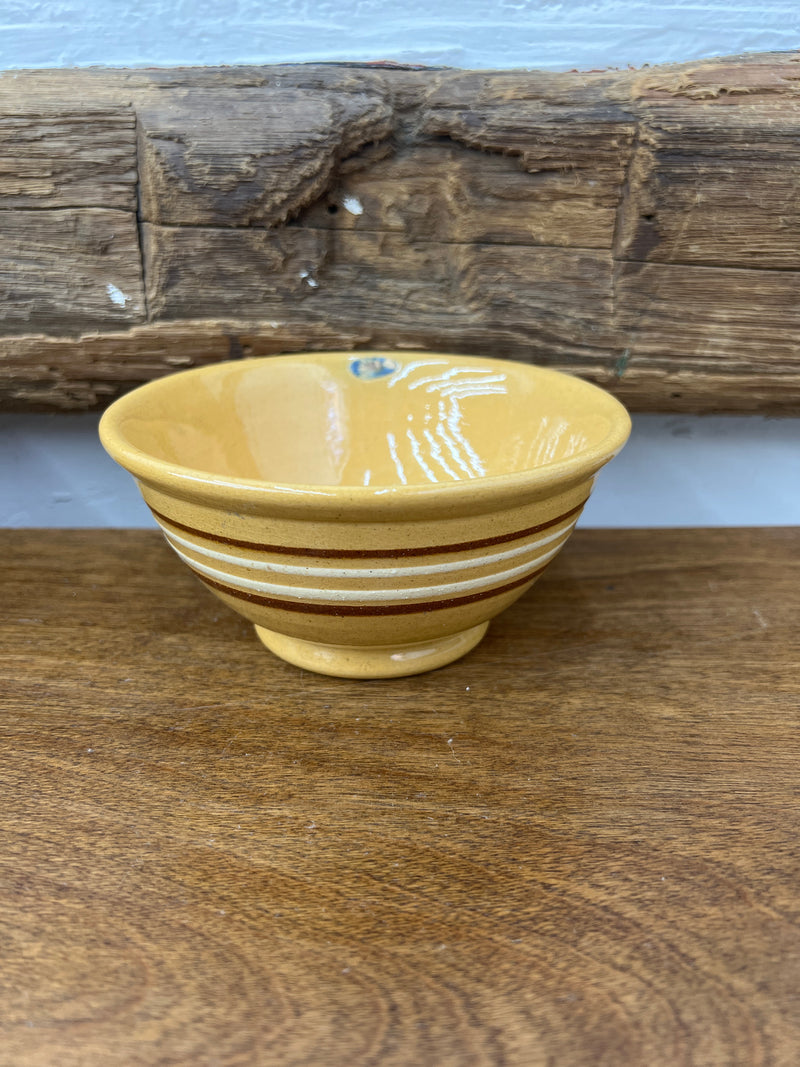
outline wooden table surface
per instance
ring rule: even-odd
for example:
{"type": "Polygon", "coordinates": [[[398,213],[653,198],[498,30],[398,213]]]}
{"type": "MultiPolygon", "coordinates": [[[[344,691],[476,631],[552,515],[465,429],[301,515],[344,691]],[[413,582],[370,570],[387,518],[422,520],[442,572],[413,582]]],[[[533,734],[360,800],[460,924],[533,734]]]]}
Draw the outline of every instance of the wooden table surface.
{"type": "Polygon", "coordinates": [[[483,643],[463,661],[422,677],[375,682],[346,681],[307,674],[270,657],[245,623],[212,598],[154,534],[147,531],[2,531],[0,854],[0,1064],[60,1067],[129,1064],[247,1065],[656,1067],[800,1064],[800,638],[800,530],[766,530],[579,532],[537,587],[494,623],[483,643]]]}

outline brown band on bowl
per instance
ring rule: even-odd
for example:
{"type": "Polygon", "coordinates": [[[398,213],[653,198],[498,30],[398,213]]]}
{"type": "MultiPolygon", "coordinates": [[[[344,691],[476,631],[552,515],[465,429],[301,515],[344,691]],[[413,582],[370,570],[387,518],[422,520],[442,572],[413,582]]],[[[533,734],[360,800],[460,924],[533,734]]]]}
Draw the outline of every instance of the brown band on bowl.
{"type": "Polygon", "coordinates": [[[534,580],[548,567],[551,560],[528,574],[504,585],[472,594],[433,601],[379,605],[358,604],[354,605],[330,604],[319,604],[273,598],[235,588],[207,577],[194,570],[195,575],[206,585],[226,595],[269,608],[305,614],[342,616],[374,616],[403,615],[461,607],[510,592],[534,580]]]}
{"type": "Polygon", "coordinates": [[[398,558],[464,552],[518,540],[556,526],[580,513],[588,499],[588,494],[579,504],[557,517],[515,532],[496,535],[472,541],[441,545],[376,549],[330,549],[286,546],[247,541],[207,532],[177,521],[150,507],[151,512],[159,523],[165,522],[177,529],[222,545],[266,553],[332,559],[398,558]]]}

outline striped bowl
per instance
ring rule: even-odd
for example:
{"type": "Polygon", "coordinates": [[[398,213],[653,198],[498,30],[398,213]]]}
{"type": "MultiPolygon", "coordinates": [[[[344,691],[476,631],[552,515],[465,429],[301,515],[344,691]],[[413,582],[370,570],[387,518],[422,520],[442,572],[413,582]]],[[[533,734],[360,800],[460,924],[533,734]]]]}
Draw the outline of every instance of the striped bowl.
{"type": "Polygon", "coordinates": [[[318,672],[347,677],[384,677],[420,673],[459,658],[481,640],[490,620],[527,590],[564,545],[591,491],[594,475],[625,444],[631,424],[623,407],[604,391],[571,376],[508,361],[423,353],[320,353],[220,363],[179,373],[147,384],[115,402],[102,417],[100,435],[107,452],[137,478],[142,494],[172,547],[213,593],[253,623],[264,645],[289,662],[318,672]]]}

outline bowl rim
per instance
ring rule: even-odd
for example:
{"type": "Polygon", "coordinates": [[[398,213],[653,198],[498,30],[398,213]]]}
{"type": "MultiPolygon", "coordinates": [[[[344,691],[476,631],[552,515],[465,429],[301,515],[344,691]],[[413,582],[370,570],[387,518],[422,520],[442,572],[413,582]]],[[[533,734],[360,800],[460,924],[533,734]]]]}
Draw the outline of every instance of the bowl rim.
{"type": "Polygon", "coordinates": [[[139,386],[115,400],[102,415],[99,426],[100,441],[110,456],[134,477],[160,491],[187,499],[225,507],[238,506],[255,513],[270,510],[315,511],[323,515],[338,512],[426,513],[448,507],[472,512],[489,510],[506,498],[522,497],[532,499],[547,495],[556,487],[567,489],[589,478],[619,453],[630,435],[631,419],[623,404],[603,388],[567,372],[509,359],[424,350],[386,350],[372,350],[303,352],[214,362],[168,374],[139,386]],[[516,369],[535,378],[570,383],[570,388],[593,398],[601,412],[610,419],[609,431],[598,443],[574,456],[542,466],[455,482],[388,486],[289,484],[223,476],[154,457],[128,441],[120,425],[147,397],[178,377],[203,377],[258,363],[342,359],[352,360],[377,357],[398,358],[440,357],[482,365],[513,364],[516,369]]]}

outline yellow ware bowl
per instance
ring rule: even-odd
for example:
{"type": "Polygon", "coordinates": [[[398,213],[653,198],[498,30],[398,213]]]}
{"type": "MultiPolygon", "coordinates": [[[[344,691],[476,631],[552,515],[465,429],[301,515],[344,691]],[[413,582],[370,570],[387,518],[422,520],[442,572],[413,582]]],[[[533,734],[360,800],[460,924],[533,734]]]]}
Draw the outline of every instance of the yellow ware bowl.
{"type": "Polygon", "coordinates": [[[363,678],[415,674],[446,664],[475,647],[492,619],[528,589],[566,542],[591,491],[595,473],[623,447],[631,428],[623,405],[601,389],[566,374],[509,361],[427,353],[334,353],[263,358],[216,364],[171,375],[142,386],[112,404],[100,422],[101,441],[113,458],[136,477],[144,498],[172,547],[214,594],[253,623],[264,645],[291,663],[320,673],[363,678]]]}

